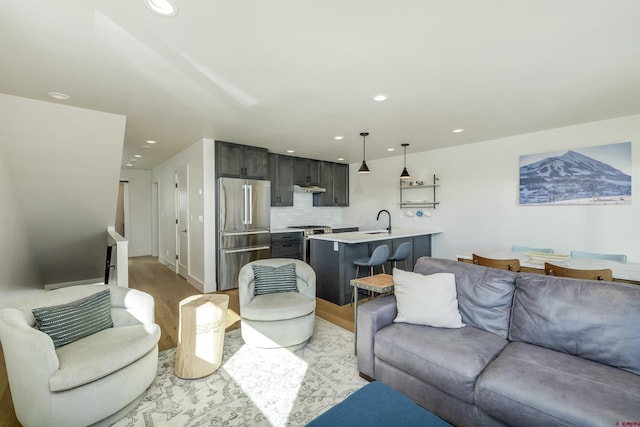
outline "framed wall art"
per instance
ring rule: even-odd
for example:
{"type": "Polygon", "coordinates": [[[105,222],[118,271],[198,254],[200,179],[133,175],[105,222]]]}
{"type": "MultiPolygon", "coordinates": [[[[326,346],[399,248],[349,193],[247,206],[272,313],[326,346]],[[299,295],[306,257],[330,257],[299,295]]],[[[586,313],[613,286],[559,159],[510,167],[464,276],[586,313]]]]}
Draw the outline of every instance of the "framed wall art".
{"type": "Polygon", "coordinates": [[[620,143],[579,148],[571,150],[524,155],[520,156],[519,181],[519,205],[610,205],[631,204],[632,186],[632,172],[631,142],[620,143]]]}

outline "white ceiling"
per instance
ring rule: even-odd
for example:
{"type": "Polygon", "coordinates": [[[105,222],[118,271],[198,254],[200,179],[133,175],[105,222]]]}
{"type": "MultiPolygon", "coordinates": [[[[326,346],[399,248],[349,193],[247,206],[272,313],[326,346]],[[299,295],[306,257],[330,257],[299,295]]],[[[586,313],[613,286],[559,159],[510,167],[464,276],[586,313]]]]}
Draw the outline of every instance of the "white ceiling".
{"type": "Polygon", "coordinates": [[[0,5],[0,92],[127,116],[123,165],[136,154],[144,155],[134,167],[150,168],[204,137],[257,145],[281,153],[290,148],[299,156],[355,162],[362,160],[362,131],[368,131],[367,160],[402,154],[400,143],[410,142],[408,153],[640,113],[640,0],[273,0],[175,0],[180,12],[173,18],[154,16],[141,0],[1,0],[0,5]],[[46,96],[51,90],[71,95],[69,101],[57,101],[46,96]],[[389,96],[387,102],[373,102],[372,96],[381,92],[389,96]],[[151,148],[142,148],[148,138],[159,142],[151,148]],[[334,135],[344,135],[343,141],[333,140],[334,135]],[[451,133],[455,128],[465,128],[463,133],[451,133]]]}

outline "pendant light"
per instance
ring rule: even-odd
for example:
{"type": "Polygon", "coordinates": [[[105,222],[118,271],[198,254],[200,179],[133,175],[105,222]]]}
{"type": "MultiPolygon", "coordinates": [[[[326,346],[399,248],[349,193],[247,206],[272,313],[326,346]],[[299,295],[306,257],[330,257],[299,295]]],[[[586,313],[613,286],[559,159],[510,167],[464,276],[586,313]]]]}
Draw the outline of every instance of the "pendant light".
{"type": "Polygon", "coordinates": [[[404,149],[404,167],[400,177],[401,180],[409,180],[412,178],[411,177],[407,170],[406,165],[406,150],[409,145],[408,143],[402,143],[401,145],[404,149]]]}
{"type": "Polygon", "coordinates": [[[358,172],[361,173],[369,173],[370,171],[366,163],[365,157],[365,153],[366,137],[370,134],[367,132],[361,132],[360,134],[363,138],[363,160],[358,172]]]}

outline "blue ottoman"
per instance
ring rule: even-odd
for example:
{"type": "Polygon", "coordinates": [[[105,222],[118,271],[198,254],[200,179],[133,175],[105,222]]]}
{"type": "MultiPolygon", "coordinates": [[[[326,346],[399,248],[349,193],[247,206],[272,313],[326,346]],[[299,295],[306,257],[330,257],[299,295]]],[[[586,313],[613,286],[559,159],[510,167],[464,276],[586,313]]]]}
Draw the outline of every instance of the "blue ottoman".
{"type": "Polygon", "coordinates": [[[307,426],[313,427],[358,426],[384,426],[427,427],[452,426],[450,424],[418,405],[408,398],[400,393],[380,382],[371,382],[340,403],[311,421],[307,426]]]}

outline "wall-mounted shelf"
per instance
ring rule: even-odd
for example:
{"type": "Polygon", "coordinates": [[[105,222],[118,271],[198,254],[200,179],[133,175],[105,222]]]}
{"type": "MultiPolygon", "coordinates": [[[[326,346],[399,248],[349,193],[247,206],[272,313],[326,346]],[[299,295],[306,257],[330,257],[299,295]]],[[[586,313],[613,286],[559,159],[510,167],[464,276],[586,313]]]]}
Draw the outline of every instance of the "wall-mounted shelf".
{"type": "Polygon", "coordinates": [[[436,196],[436,189],[440,186],[438,177],[434,173],[433,178],[433,184],[413,185],[409,185],[404,181],[400,180],[400,208],[411,208],[416,207],[431,208],[435,209],[439,203],[436,196]],[[406,195],[405,191],[409,191],[406,195]]]}

